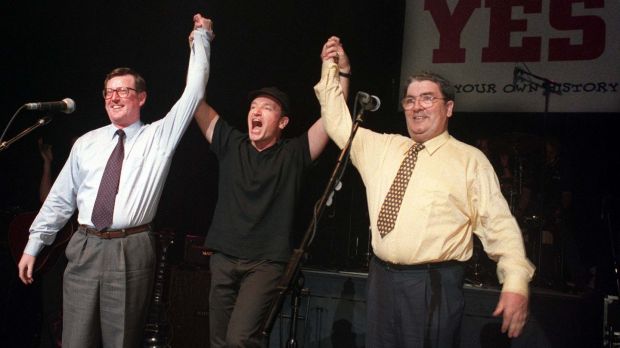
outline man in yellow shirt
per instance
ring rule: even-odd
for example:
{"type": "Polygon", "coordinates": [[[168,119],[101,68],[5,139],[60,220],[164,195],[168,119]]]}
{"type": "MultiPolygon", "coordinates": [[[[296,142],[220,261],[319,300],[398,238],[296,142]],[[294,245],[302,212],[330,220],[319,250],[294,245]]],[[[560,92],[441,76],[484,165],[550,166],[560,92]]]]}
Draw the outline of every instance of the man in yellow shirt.
{"type": "MultiPolygon", "coordinates": [[[[449,136],[448,121],[453,113],[455,91],[448,81],[435,74],[419,74],[409,79],[402,101],[409,137],[395,134],[380,134],[360,127],[351,147],[351,160],[360,173],[367,190],[367,200],[372,232],[372,245],[375,256],[369,266],[366,347],[453,347],[458,340],[464,305],[463,293],[464,263],[472,256],[473,233],[479,237],[488,255],[497,262],[497,275],[503,287],[494,315],[503,317],[502,330],[510,337],[518,337],[525,323],[528,310],[528,285],[535,269],[526,257],[520,230],[502,194],[492,166],[482,152],[449,136]]],[[[345,145],[351,131],[352,121],[338,82],[338,67],[332,60],[325,60],[321,80],[315,87],[327,133],[341,149],[345,145]]]]}

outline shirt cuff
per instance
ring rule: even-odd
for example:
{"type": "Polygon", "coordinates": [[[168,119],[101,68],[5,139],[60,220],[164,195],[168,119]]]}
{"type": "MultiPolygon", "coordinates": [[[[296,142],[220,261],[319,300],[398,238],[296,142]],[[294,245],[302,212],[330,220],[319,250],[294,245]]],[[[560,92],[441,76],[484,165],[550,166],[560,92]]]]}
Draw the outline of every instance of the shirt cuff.
{"type": "Polygon", "coordinates": [[[511,292],[520,294],[529,297],[529,281],[527,277],[523,277],[516,275],[512,275],[505,278],[503,283],[502,292],[511,292]]]}
{"type": "Polygon", "coordinates": [[[214,35],[213,31],[208,31],[202,27],[200,28],[195,29],[196,32],[202,34],[206,35],[207,38],[210,43],[213,40],[214,36],[214,35]]]}
{"type": "Polygon", "coordinates": [[[30,238],[24,250],[25,255],[26,254],[31,255],[36,257],[45,246],[43,242],[38,239],[32,238],[30,238]]]}

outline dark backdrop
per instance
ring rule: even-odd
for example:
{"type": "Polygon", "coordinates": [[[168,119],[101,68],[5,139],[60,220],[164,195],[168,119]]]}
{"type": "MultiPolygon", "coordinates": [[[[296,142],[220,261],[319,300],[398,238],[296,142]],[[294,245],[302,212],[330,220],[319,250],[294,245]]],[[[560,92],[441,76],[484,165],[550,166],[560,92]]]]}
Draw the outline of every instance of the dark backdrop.
{"type": "MultiPolygon", "coordinates": [[[[289,92],[293,101],[293,117],[286,136],[301,134],[320,114],[312,87],[320,77],[320,49],[330,35],[340,36],[350,57],[353,71],[351,91],[364,90],[380,97],[383,105],[380,111],[368,115],[365,126],[384,132],[404,132],[404,121],[398,108],[404,0],[382,0],[363,2],[351,0],[335,1],[236,0],[222,1],[5,1],[0,5],[2,37],[0,126],[4,127],[13,113],[25,102],[60,100],[68,96],[76,100],[77,110],[71,115],[57,114],[52,123],[30,135],[0,154],[0,208],[4,227],[16,212],[37,209],[41,163],[36,140],[40,136],[53,145],[57,172],[68,152],[71,137],[108,123],[101,96],[102,82],[106,73],[118,66],[129,66],[140,72],[147,81],[148,99],[141,115],[148,123],[163,117],[180,95],[184,85],[188,56],[187,36],[192,28],[192,14],[199,12],[213,19],[216,36],[213,46],[207,98],[227,121],[246,130],[247,91],[274,84],[289,92]]],[[[450,125],[451,134],[471,144],[479,135],[531,144],[529,151],[540,156],[542,138],[549,133],[559,137],[564,145],[564,154],[572,163],[576,212],[580,242],[589,263],[611,269],[610,230],[601,218],[605,205],[617,213],[618,181],[618,161],[616,135],[620,114],[579,114],[507,113],[459,113],[457,95],[457,112],[450,125]]],[[[162,198],[156,222],[160,228],[172,228],[181,236],[188,234],[206,234],[216,199],[217,163],[193,123],[177,150],[162,198]]],[[[327,208],[308,262],[340,268],[359,268],[368,251],[368,220],[363,186],[354,169],[350,169],[332,207],[327,208]]],[[[305,197],[299,208],[298,231],[304,231],[310,217],[312,205],[322,191],[339,151],[331,144],[309,175],[305,197]]],[[[9,131],[8,138],[33,123],[40,114],[22,111],[9,131]]],[[[3,260],[3,270],[14,275],[15,265],[3,260]]],[[[612,220],[612,230],[617,234],[616,222],[612,220]]],[[[447,77],[458,83],[458,76],[447,77]]]]}

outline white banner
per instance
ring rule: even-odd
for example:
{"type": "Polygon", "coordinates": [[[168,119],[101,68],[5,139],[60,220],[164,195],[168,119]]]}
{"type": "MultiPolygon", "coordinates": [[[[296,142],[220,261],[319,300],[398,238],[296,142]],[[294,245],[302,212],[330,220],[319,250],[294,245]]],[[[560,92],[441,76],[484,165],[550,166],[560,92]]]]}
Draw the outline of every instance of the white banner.
{"type": "Polygon", "coordinates": [[[432,71],[440,74],[455,84],[457,95],[456,110],[476,112],[543,112],[548,98],[548,112],[620,112],[620,1],[610,0],[408,0],[406,7],[401,78],[401,89],[411,73],[422,71],[432,71]],[[513,77],[517,71],[517,84],[513,77]],[[547,99],[545,90],[549,91],[547,99]]]}

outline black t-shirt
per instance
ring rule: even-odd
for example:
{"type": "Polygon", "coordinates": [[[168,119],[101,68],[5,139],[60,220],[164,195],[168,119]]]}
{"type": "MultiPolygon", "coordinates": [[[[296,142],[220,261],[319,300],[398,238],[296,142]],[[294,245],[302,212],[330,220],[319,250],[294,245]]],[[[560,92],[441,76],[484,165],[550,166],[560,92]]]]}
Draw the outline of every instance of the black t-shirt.
{"type": "Polygon", "coordinates": [[[258,260],[287,261],[292,250],[290,238],[293,226],[294,216],[302,185],[303,172],[311,163],[307,133],[293,139],[281,140],[271,147],[260,152],[253,147],[247,135],[234,129],[220,118],[215,126],[210,149],[216,154],[219,161],[219,169],[218,198],[212,223],[205,242],[207,248],[242,259],[258,260]]]}

